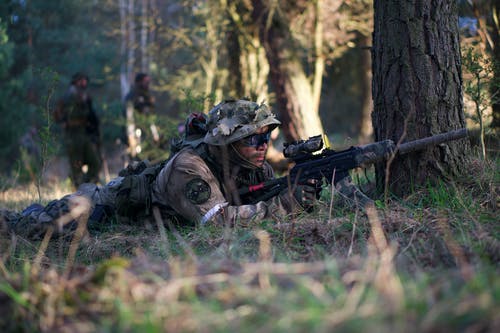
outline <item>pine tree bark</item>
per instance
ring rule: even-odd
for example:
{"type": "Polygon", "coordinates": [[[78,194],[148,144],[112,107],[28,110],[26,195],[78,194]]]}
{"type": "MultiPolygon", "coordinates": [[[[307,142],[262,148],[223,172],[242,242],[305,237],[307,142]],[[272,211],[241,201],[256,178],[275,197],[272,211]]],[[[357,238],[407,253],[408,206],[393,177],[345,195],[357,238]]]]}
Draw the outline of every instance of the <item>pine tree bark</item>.
{"type": "MultiPolygon", "coordinates": [[[[372,60],[373,72],[373,88],[374,110],[372,117],[376,141],[390,139],[396,142],[413,140],[456,129],[465,127],[465,117],[463,112],[461,68],[457,5],[455,0],[432,0],[428,1],[410,0],[403,1],[387,0],[374,0],[374,31],[372,60]]],[[[385,164],[376,166],[377,182],[380,188],[388,184],[391,191],[398,195],[407,194],[417,187],[444,177],[460,175],[464,171],[465,159],[469,146],[465,139],[434,147],[418,152],[395,157],[389,172],[386,174],[385,164]]]]}

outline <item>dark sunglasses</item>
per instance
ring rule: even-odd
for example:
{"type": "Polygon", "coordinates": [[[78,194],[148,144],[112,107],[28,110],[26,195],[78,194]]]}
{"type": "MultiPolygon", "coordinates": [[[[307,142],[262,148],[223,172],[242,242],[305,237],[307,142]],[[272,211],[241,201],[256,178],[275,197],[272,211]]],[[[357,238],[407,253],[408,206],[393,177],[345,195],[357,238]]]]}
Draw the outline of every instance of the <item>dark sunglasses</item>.
{"type": "Polygon", "coordinates": [[[255,134],[242,139],[241,141],[243,145],[250,147],[258,147],[269,142],[271,133],[269,132],[265,132],[267,133],[255,134]]]}

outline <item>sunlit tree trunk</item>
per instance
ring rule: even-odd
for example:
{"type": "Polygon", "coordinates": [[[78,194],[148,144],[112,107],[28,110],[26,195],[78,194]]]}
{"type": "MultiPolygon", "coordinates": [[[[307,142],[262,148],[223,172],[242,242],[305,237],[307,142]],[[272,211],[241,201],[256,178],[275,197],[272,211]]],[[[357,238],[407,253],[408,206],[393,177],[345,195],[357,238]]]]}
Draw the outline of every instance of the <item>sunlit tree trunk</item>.
{"type": "Polygon", "coordinates": [[[130,81],[134,71],[135,59],[136,37],[135,13],[134,8],[134,0],[128,0],[127,11],[127,17],[126,21],[127,25],[127,48],[126,71],[127,75],[130,81]]]}
{"type": "MultiPolygon", "coordinates": [[[[367,49],[361,50],[362,54],[361,59],[362,71],[364,75],[362,82],[363,86],[362,91],[362,96],[363,100],[361,117],[359,125],[359,141],[361,144],[366,143],[372,141],[373,132],[373,128],[371,120],[371,115],[373,107],[372,98],[371,84],[372,80],[371,61],[371,57],[370,53],[367,49]]],[[[362,37],[362,42],[360,43],[363,48],[367,47],[370,39],[367,37],[362,37]]]]}
{"type": "MultiPolygon", "coordinates": [[[[325,68],[325,59],[323,55],[323,20],[321,16],[321,12],[323,0],[315,0],[315,13],[314,46],[314,53],[315,57],[314,66],[314,73],[312,85],[313,110],[318,114],[318,121],[319,119],[319,109],[323,76],[325,68]]],[[[321,124],[321,132],[316,132],[316,134],[323,133],[321,124]]],[[[310,134],[315,135],[314,132],[310,134]]],[[[316,131],[320,128],[318,127],[316,131]]]]}
{"type": "Polygon", "coordinates": [[[229,79],[231,90],[236,97],[246,96],[258,102],[269,101],[268,94],[268,86],[267,81],[269,73],[269,66],[264,49],[259,38],[259,30],[251,16],[252,8],[250,4],[246,4],[238,0],[220,0],[221,6],[228,14],[229,22],[229,28],[227,32],[227,39],[226,43],[229,57],[229,79]]]}
{"type": "MultiPolygon", "coordinates": [[[[134,0],[119,0],[121,38],[121,59],[120,82],[122,97],[123,100],[130,88],[130,84],[133,74],[135,59],[135,39],[134,4],[134,0]]],[[[128,140],[128,146],[129,153],[132,157],[136,157],[137,138],[135,134],[136,125],[135,124],[133,106],[131,105],[126,105],[125,108],[124,113],[126,124],[126,133],[128,140]]]]}
{"type": "MultiPolygon", "coordinates": [[[[412,1],[374,0],[375,22],[373,48],[373,94],[374,104],[373,121],[376,141],[390,139],[396,141],[408,141],[456,129],[465,127],[465,119],[462,100],[460,47],[458,33],[458,21],[456,0],[412,1]]],[[[377,183],[382,186],[388,184],[390,189],[397,194],[406,194],[419,186],[447,176],[457,176],[465,170],[465,154],[468,149],[467,140],[461,140],[398,157],[393,162],[389,173],[386,174],[385,164],[377,166],[377,183]]]]}
{"type": "MultiPolygon", "coordinates": [[[[269,3],[260,1],[253,1],[254,10],[253,17],[259,24],[259,30],[260,39],[265,49],[270,68],[270,80],[273,85],[273,90],[276,96],[276,105],[283,123],[282,127],[285,138],[288,141],[304,138],[322,133],[323,129],[319,115],[319,107],[316,103],[314,89],[322,88],[312,84],[316,79],[309,80],[300,59],[295,52],[292,34],[289,29],[290,24],[279,15],[279,11],[269,6],[276,6],[276,3],[269,3]]],[[[315,71],[313,76],[319,75],[315,71]]]]}
{"type": "Polygon", "coordinates": [[[147,0],[141,0],[141,21],[140,42],[141,64],[141,72],[149,72],[149,62],[148,43],[149,17],[148,13],[149,1],[147,0]]]}
{"type": "MultiPolygon", "coordinates": [[[[500,5],[495,1],[495,5],[492,9],[497,20],[493,23],[495,23],[494,28],[492,32],[493,48],[493,58],[495,62],[494,69],[494,78],[495,82],[500,82],[500,23],[498,20],[500,20],[500,5]]],[[[493,119],[491,125],[492,128],[498,131],[500,130],[500,88],[497,86],[493,86],[491,90],[491,94],[494,98],[492,102],[493,119]]]]}
{"type": "MultiPolygon", "coordinates": [[[[212,21],[213,15],[209,15],[205,23],[207,44],[209,48],[207,52],[206,58],[201,58],[200,62],[205,73],[205,87],[204,96],[209,96],[215,93],[215,99],[220,101],[222,93],[214,90],[214,84],[216,79],[218,68],[218,57],[219,48],[218,46],[220,42],[218,36],[217,25],[212,21]]],[[[212,105],[212,101],[206,99],[204,103],[204,109],[206,113],[212,105]]],[[[214,14],[215,7],[213,4],[209,3],[209,12],[214,14]]]]}
{"type": "Polygon", "coordinates": [[[120,56],[121,60],[120,67],[120,82],[121,94],[122,100],[125,96],[129,88],[129,78],[127,75],[126,67],[126,63],[125,58],[126,60],[127,38],[127,22],[126,7],[125,0],[119,0],[120,22],[120,37],[121,35],[120,56]]]}
{"type": "MultiPolygon", "coordinates": [[[[500,4],[498,0],[490,0],[489,13],[487,13],[486,27],[485,28],[488,37],[487,40],[490,47],[489,50],[494,61],[493,72],[494,77],[493,81],[499,83],[500,81],[500,4]]],[[[500,87],[496,84],[491,85],[490,93],[492,97],[492,115],[493,117],[491,125],[492,128],[498,131],[500,128],[500,87]]]]}

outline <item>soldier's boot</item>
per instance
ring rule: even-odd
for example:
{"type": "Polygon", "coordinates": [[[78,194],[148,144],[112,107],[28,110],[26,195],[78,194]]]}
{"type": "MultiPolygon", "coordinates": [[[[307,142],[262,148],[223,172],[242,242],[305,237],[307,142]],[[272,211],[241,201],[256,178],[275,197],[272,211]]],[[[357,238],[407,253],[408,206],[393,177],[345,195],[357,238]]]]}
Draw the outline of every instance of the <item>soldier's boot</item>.
{"type": "Polygon", "coordinates": [[[29,206],[20,213],[10,212],[7,218],[7,226],[9,231],[17,235],[31,239],[41,239],[50,227],[52,227],[55,235],[63,232],[75,230],[76,226],[76,222],[70,218],[68,222],[61,226],[55,225],[61,216],[69,216],[70,210],[69,201],[69,197],[67,196],[59,200],[54,200],[50,202],[44,207],[38,204],[33,204],[29,206]]]}
{"type": "Polygon", "coordinates": [[[44,207],[38,204],[33,204],[24,209],[21,213],[5,210],[0,213],[0,219],[3,219],[4,230],[22,237],[33,239],[37,239],[42,238],[48,227],[52,225],[52,218],[42,215],[44,207]]]}
{"type": "Polygon", "coordinates": [[[0,230],[2,233],[6,233],[11,232],[14,225],[21,217],[21,214],[11,210],[4,209],[0,210],[0,230]]]}

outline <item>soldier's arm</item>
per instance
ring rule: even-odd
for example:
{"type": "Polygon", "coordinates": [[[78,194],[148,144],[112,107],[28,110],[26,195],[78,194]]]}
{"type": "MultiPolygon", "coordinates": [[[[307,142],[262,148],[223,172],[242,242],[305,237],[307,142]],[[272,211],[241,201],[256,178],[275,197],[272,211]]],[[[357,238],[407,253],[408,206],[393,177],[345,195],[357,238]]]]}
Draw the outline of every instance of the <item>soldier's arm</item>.
{"type": "Polygon", "coordinates": [[[265,202],[249,205],[229,205],[220,188],[220,184],[203,160],[198,155],[182,153],[171,160],[158,176],[154,188],[154,200],[170,207],[178,214],[188,220],[204,224],[210,222],[222,223],[226,222],[247,224],[267,218],[275,218],[287,213],[279,198],[274,198],[265,202]]]}

